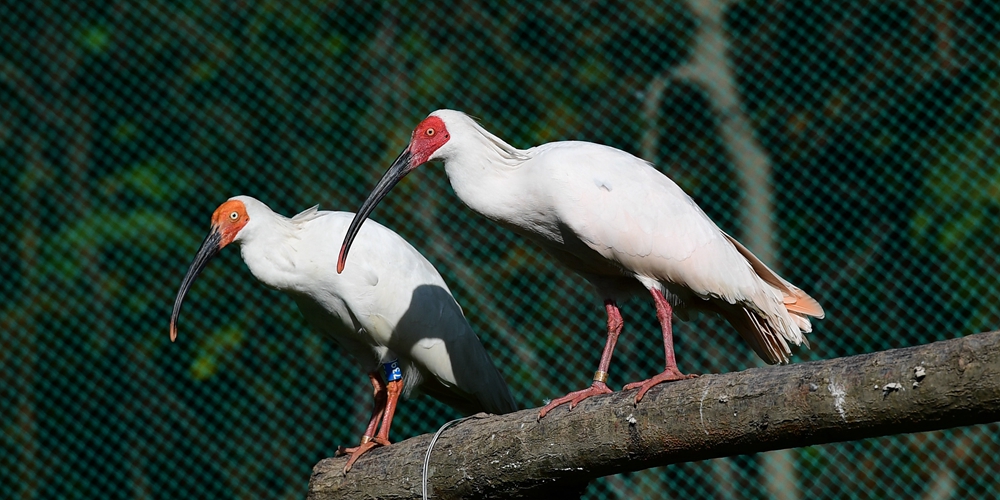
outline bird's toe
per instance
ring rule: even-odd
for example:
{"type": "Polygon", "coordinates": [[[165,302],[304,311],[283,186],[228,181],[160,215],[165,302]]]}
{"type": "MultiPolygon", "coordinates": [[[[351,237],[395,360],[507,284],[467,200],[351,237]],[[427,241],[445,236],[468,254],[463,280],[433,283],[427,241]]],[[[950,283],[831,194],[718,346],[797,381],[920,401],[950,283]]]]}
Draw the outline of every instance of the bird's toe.
{"type": "Polygon", "coordinates": [[[363,455],[372,449],[378,446],[382,446],[382,444],[373,440],[361,444],[357,447],[344,449],[345,454],[351,454],[345,466],[344,471],[345,476],[350,471],[356,461],[363,455]]]}
{"type": "Polygon", "coordinates": [[[589,387],[582,390],[572,392],[563,397],[555,399],[543,407],[539,414],[538,419],[542,418],[553,409],[566,403],[570,404],[570,411],[583,400],[593,396],[612,393],[612,391],[604,382],[595,382],[589,387]]]}
{"type": "Polygon", "coordinates": [[[634,382],[627,384],[623,387],[623,390],[639,389],[635,399],[635,404],[639,403],[649,389],[661,383],[696,378],[698,374],[684,374],[675,368],[669,369],[647,380],[634,382]]]}

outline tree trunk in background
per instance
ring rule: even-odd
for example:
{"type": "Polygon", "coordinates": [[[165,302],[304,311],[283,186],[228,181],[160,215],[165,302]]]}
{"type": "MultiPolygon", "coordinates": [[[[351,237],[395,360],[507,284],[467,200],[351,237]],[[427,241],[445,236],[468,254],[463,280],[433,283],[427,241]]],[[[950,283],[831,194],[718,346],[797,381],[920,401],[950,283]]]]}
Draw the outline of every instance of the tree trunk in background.
{"type": "MultiPolygon", "coordinates": [[[[657,77],[649,84],[643,109],[648,125],[642,143],[642,153],[647,160],[655,161],[659,140],[657,118],[663,95],[671,79],[695,85],[703,91],[719,124],[719,133],[740,184],[742,195],[740,209],[740,240],[771,268],[780,273],[775,242],[774,195],[771,181],[772,164],[766,151],[755,136],[752,123],[743,111],[736,78],[728,59],[730,48],[724,25],[724,11],[736,0],[687,0],[686,5],[698,22],[698,30],[692,42],[691,57],[686,63],[674,69],[671,75],[657,77]]],[[[763,463],[766,493],[771,499],[792,500],[801,498],[792,450],[779,450],[764,455],[763,463]]],[[[731,463],[726,459],[719,459],[713,467],[720,496],[731,498],[734,481],[731,463]]],[[[764,365],[762,361],[753,356],[753,364],[764,365]]]]}
{"type": "MultiPolygon", "coordinates": [[[[30,132],[27,144],[27,169],[23,174],[21,183],[26,187],[22,202],[23,218],[19,252],[22,266],[23,314],[11,322],[13,327],[10,331],[13,335],[11,346],[15,369],[9,370],[13,378],[7,386],[13,388],[13,397],[18,399],[13,427],[15,431],[14,440],[21,450],[14,465],[18,470],[20,488],[16,489],[17,498],[26,500],[37,498],[42,469],[39,466],[39,448],[37,432],[36,403],[34,384],[35,366],[37,358],[37,323],[34,319],[42,299],[37,280],[37,259],[40,243],[40,223],[41,205],[38,201],[40,186],[48,172],[47,165],[43,157],[43,143],[37,132],[30,132]]],[[[8,313],[14,318],[18,313],[19,306],[15,303],[8,313]]]]}
{"type": "Polygon", "coordinates": [[[38,430],[37,399],[35,387],[38,352],[38,334],[36,317],[44,308],[49,292],[39,280],[38,258],[41,242],[41,218],[48,212],[39,199],[52,175],[45,153],[51,146],[39,131],[48,129],[53,134],[64,133],[71,136],[69,156],[70,169],[74,169],[81,153],[85,159],[89,152],[89,144],[80,152],[75,147],[90,139],[89,122],[84,124],[83,139],[73,141],[75,121],[69,90],[81,59],[81,49],[74,44],[73,34],[65,26],[75,15],[74,8],[57,8],[52,4],[43,6],[61,14],[50,20],[43,26],[33,44],[39,48],[39,72],[27,73],[13,66],[4,69],[4,78],[14,86],[30,110],[25,128],[25,168],[20,180],[23,191],[17,213],[21,218],[19,241],[21,272],[21,301],[8,306],[6,322],[13,326],[10,350],[16,367],[7,373],[15,378],[9,384],[17,401],[13,418],[14,440],[20,449],[16,464],[20,485],[16,492],[17,498],[28,499],[37,498],[41,486],[58,467],[45,457],[39,445],[38,430]]]}

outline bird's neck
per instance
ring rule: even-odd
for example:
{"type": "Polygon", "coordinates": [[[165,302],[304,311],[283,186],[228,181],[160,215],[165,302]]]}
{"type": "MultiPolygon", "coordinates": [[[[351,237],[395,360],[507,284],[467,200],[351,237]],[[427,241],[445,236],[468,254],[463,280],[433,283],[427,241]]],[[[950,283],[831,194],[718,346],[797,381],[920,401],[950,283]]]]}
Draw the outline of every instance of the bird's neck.
{"type": "Polygon", "coordinates": [[[445,170],[450,182],[458,197],[473,210],[493,220],[503,221],[511,209],[516,197],[526,193],[519,186],[522,177],[520,167],[527,158],[525,152],[514,148],[501,141],[497,144],[483,137],[475,147],[466,148],[445,160],[445,170]]]}
{"type": "Polygon", "coordinates": [[[240,247],[242,258],[252,273],[259,281],[268,286],[280,290],[291,290],[295,285],[296,253],[295,244],[298,240],[295,236],[296,228],[290,220],[274,218],[259,226],[252,237],[240,242],[240,247]]]}

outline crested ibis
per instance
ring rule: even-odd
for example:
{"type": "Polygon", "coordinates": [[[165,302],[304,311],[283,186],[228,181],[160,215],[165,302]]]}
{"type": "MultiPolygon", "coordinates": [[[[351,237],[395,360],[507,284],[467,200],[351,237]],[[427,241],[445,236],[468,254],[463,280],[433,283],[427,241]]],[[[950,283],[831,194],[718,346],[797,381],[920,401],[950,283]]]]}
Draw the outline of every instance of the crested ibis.
{"type": "Polygon", "coordinates": [[[625,390],[638,388],[635,403],[655,384],[692,377],[678,370],[673,347],[672,324],[675,309],[681,317],[688,311],[709,311],[723,316],[760,357],[770,364],[788,362],[791,354],[788,343],[809,345],[803,334],[811,331],[810,317],[822,318],[825,312],[817,301],[773,272],[740,243],[720,229],[681,188],[647,162],[619,149],[588,142],[570,141],[548,143],[525,150],[515,148],[488,131],[463,112],[438,109],[422,121],[412,133],[410,143],[388,169],[358,211],[346,235],[338,260],[338,270],[343,270],[354,236],[367,216],[399,180],[415,168],[433,160],[441,160],[455,193],[470,209],[536,242],[555,258],[594,284],[607,311],[607,340],[591,386],[552,401],[541,410],[539,419],[560,404],[569,403],[571,408],[587,397],[611,392],[606,383],[611,357],[623,324],[617,302],[639,292],[653,295],[665,350],[665,371],[647,380],[626,384],[625,390]]]}
{"type": "Polygon", "coordinates": [[[252,197],[237,196],[223,203],[213,212],[211,229],[182,282],[173,307],[170,328],[171,341],[176,340],[178,319],[184,297],[200,272],[221,249],[231,243],[238,245],[243,259],[253,275],[265,285],[290,294],[313,331],[331,336],[367,373],[374,390],[373,413],[359,446],[343,450],[350,455],[345,474],[362,454],[378,445],[389,445],[389,431],[399,397],[406,397],[416,388],[466,414],[484,411],[496,414],[509,413],[517,409],[508,388],[439,273],[418,251],[394,232],[376,223],[367,223],[357,236],[356,262],[348,272],[336,273],[333,252],[352,219],[352,213],[320,211],[313,207],[287,219],[252,197]]]}

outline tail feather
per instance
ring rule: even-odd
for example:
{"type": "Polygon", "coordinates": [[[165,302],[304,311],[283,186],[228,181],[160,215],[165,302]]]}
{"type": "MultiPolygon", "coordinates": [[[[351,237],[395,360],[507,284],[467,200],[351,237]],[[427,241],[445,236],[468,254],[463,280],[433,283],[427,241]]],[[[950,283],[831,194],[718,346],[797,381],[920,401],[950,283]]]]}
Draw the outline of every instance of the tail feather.
{"type": "Polygon", "coordinates": [[[821,320],[825,316],[825,312],[820,304],[810,296],[798,288],[791,286],[790,294],[785,295],[783,299],[785,307],[790,313],[797,313],[803,316],[811,316],[821,320]]]}
{"type": "Polygon", "coordinates": [[[812,332],[810,317],[821,319],[826,315],[822,306],[813,298],[778,275],[738,241],[726,234],[727,238],[747,261],[756,274],[765,282],[773,287],[782,294],[782,301],[786,314],[784,319],[772,318],[773,313],[764,315],[752,309],[744,308],[744,312],[732,312],[726,315],[730,322],[751,345],[757,354],[770,363],[788,362],[790,354],[785,339],[797,344],[802,343],[809,347],[809,341],[801,334],[812,332]],[[791,323],[784,329],[780,323],[786,323],[789,319],[791,323]],[[774,341],[772,337],[778,340],[780,344],[774,341]]]}
{"type": "Polygon", "coordinates": [[[759,356],[770,364],[789,362],[791,353],[788,342],[812,348],[804,334],[813,331],[809,314],[797,312],[789,308],[779,316],[763,313],[748,305],[726,304],[717,308],[722,310],[722,314],[759,356]]]}
{"type": "Polygon", "coordinates": [[[790,313],[790,317],[802,333],[810,333],[812,329],[811,323],[808,316],[796,313],[790,313]]]}
{"type": "Polygon", "coordinates": [[[786,309],[790,312],[822,319],[825,315],[823,308],[816,300],[803,291],[782,278],[761,261],[748,249],[735,239],[724,233],[726,237],[749,263],[754,271],[762,280],[780,290],[784,295],[783,300],[786,309]]]}
{"type": "Polygon", "coordinates": [[[756,311],[744,306],[728,304],[718,304],[717,308],[721,314],[750,346],[759,357],[770,364],[786,363],[790,360],[791,350],[783,334],[773,323],[756,311]]]}

